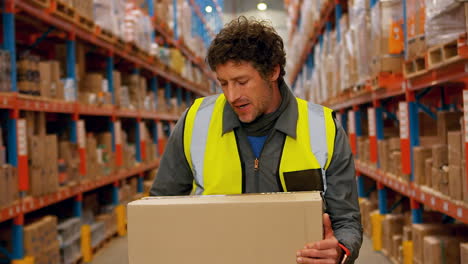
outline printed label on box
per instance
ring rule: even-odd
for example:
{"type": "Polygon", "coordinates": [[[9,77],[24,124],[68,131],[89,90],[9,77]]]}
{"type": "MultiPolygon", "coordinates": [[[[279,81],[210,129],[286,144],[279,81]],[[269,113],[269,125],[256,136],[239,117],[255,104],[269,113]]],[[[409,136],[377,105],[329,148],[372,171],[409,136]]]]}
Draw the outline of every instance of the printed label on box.
{"type": "Polygon", "coordinates": [[[408,110],[408,106],[406,102],[400,102],[399,105],[399,111],[400,129],[400,138],[403,139],[409,139],[409,129],[408,110]]]}
{"type": "Polygon", "coordinates": [[[26,126],[26,120],[24,119],[18,119],[17,122],[17,132],[18,140],[17,138],[18,144],[18,155],[21,156],[27,156],[28,152],[27,151],[27,145],[26,126]]]}

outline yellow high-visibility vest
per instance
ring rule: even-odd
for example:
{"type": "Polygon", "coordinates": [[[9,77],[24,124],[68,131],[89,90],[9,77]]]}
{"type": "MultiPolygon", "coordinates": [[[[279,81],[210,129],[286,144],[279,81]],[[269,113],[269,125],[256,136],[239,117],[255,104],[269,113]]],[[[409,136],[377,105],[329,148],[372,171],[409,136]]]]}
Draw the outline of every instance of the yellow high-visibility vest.
{"type": "MultiPolygon", "coordinates": [[[[226,102],[225,96],[221,94],[203,98],[197,99],[187,113],[184,126],[184,150],[185,156],[192,170],[197,194],[209,195],[218,194],[242,194],[242,168],[234,131],[230,131],[223,134],[223,113],[226,102]]],[[[312,178],[318,175],[324,191],[326,191],[326,171],[333,155],[336,130],[331,109],[296,98],[298,105],[298,117],[296,133],[296,138],[286,136],[279,168],[279,177],[284,191],[295,191],[288,182],[287,176],[297,173],[320,172],[310,174],[312,178]]]]}

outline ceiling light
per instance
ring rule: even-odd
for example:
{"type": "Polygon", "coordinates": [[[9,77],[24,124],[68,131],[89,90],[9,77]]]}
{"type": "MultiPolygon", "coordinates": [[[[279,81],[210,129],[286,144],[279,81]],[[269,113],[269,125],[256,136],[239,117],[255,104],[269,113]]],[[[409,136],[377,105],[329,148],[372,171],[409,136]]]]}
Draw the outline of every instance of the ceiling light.
{"type": "Polygon", "coordinates": [[[266,3],[262,2],[260,2],[259,4],[258,2],[257,9],[261,11],[265,11],[268,7],[266,3]]]}
{"type": "Polygon", "coordinates": [[[205,11],[208,13],[211,13],[213,9],[212,7],[208,5],[208,6],[205,7],[205,11]]]}

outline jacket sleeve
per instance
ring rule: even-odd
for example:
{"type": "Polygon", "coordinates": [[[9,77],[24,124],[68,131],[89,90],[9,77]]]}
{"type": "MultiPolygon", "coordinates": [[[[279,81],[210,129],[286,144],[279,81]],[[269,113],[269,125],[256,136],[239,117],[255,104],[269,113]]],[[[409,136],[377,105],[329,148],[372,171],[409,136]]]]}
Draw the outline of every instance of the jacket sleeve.
{"type": "Polygon", "coordinates": [[[347,248],[352,253],[347,263],[353,263],[357,259],[362,242],[362,231],[361,218],[358,200],[357,187],[355,176],[355,169],[353,157],[349,144],[346,133],[339,123],[335,119],[336,133],[334,151],[329,167],[326,172],[327,188],[325,195],[325,199],[327,208],[326,211],[330,216],[335,236],[339,242],[347,248]]]}
{"type": "Polygon", "coordinates": [[[164,196],[187,195],[191,193],[193,185],[193,175],[189,165],[185,157],[183,143],[185,118],[187,110],[181,117],[177,123],[166,145],[165,151],[161,159],[159,168],[157,174],[150,191],[150,195],[155,196],[164,196]]]}

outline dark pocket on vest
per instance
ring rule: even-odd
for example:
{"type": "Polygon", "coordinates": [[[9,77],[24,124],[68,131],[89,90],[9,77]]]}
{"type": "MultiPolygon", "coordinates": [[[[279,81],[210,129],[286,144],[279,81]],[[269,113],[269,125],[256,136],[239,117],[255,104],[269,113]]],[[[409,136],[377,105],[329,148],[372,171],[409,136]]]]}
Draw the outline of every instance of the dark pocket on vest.
{"type": "Polygon", "coordinates": [[[288,192],[297,191],[323,191],[323,182],[322,173],[321,169],[308,169],[310,170],[305,170],[288,172],[284,172],[284,179],[286,187],[288,192]]]}

